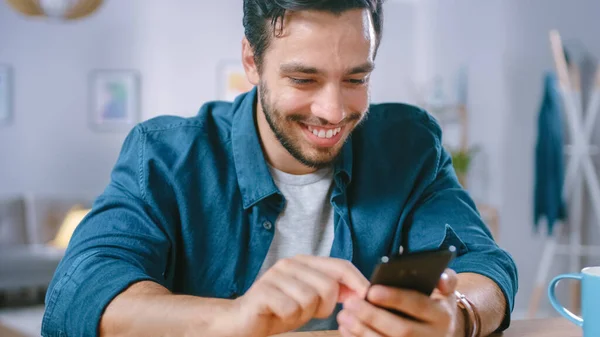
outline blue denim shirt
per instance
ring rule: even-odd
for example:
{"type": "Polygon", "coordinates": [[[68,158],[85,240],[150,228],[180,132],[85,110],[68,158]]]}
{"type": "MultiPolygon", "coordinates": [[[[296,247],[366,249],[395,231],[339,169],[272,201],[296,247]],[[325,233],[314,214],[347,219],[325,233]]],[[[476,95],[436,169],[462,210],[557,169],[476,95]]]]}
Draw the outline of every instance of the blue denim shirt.
{"type": "MultiPolygon", "coordinates": [[[[175,293],[222,298],[234,298],[245,293],[255,280],[273,238],[276,220],[286,203],[273,181],[264,157],[255,125],[254,112],[257,93],[255,89],[232,102],[211,102],[204,105],[196,117],[188,118],[162,116],[142,123],[134,128],[125,141],[107,187],[94,203],[92,210],[76,229],[65,255],[56,271],[46,296],[46,309],[42,325],[42,336],[95,336],[103,310],[113,298],[134,282],[148,280],[161,284],[175,293]]],[[[411,250],[431,249],[451,245],[458,247],[458,256],[450,266],[458,272],[475,272],[489,277],[497,283],[505,295],[508,306],[502,329],[508,326],[517,286],[517,272],[511,256],[496,245],[467,193],[458,184],[448,153],[442,148],[440,128],[426,112],[411,106],[399,104],[375,104],[370,107],[369,115],[345,144],[334,166],[334,187],[330,201],[334,210],[334,240],[330,256],[351,261],[366,277],[370,276],[379,258],[396,252],[400,245],[402,227],[410,226],[408,241],[411,250]]]]}

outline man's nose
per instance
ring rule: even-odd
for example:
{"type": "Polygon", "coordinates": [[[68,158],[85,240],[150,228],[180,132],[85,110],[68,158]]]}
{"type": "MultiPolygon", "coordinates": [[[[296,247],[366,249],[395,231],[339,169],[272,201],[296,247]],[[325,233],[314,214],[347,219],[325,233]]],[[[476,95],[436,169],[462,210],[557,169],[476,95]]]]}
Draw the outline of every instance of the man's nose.
{"type": "Polygon", "coordinates": [[[328,124],[336,125],[343,121],[346,116],[345,108],[343,102],[342,91],[340,87],[335,85],[331,85],[323,88],[316,98],[315,102],[314,102],[312,111],[313,115],[319,118],[319,119],[327,121],[328,124]]]}

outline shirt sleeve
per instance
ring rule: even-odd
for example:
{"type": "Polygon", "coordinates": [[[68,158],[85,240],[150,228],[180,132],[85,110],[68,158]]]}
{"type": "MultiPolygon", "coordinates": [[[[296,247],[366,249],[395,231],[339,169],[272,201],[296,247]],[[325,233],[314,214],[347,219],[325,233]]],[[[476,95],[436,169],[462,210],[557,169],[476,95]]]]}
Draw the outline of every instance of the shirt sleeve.
{"type": "Polygon", "coordinates": [[[518,286],[518,276],[516,266],[510,254],[498,246],[494,240],[489,230],[482,220],[473,201],[465,190],[459,184],[453,167],[450,155],[442,148],[440,152],[436,173],[432,181],[421,195],[413,213],[409,241],[413,250],[423,246],[429,248],[453,245],[457,248],[458,257],[452,261],[450,267],[458,273],[469,272],[476,273],[487,277],[494,281],[503,292],[507,305],[503,321],[498,331],[505,330],[510,324],[510,316],[514,306],[514,301],[518,286]],[[441,240],[437,233],[443,236],[441,240]]]}
{"type": "Polygon", "coordinates": [[[127,137],[111,176],[111,181],[105,190],[94,203],[91,211],[77,227],[72,237],[64,257],[56,270],[45,298],[46,305],[41,332],[43,336],[97,336],[100,318],[109,302],[133,283],[147,279],[163,285],[170,244],[162,224],[167,221],[146,204],[142,186],[143,176],[143,134],[137,126],[127,137]]]}

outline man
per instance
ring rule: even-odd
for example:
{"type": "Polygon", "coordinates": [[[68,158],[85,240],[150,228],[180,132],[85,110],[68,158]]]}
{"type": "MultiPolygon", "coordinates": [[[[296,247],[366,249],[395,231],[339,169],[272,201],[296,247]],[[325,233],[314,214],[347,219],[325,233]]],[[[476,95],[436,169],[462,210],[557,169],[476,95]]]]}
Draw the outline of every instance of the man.
{"type": "Polygon", "coordinates": [[[382,32],[382,0],[244,0],[243,64],[248,78],[257,88],[237,98],[234,103],[210,102],[194,118],[160,117],[138,125],[126,139],[110,183],[76,231],[47,294],[42,332],[43,336],[263,336],[300,329],[337,329],[345,336],[466,336],[479,316],[482,335],[508,327],[518,277],[511,257],[495,244],[467,194],[459,186],[448,155],[441,146],[440,129],[431,117],[415,107],[398,104],[369,105],[369,81],[382,32]],[[431,297],[406,290],[369,286],[368,279],[380,257],[398,252],[403,241],[410,251],[456,246],[458,254],[431,297]],[[465,295],[475,310],[458,309],[454,289],[465,295]],[[418,317],[418,321],[391,314],[386,307],[418,317]]]}

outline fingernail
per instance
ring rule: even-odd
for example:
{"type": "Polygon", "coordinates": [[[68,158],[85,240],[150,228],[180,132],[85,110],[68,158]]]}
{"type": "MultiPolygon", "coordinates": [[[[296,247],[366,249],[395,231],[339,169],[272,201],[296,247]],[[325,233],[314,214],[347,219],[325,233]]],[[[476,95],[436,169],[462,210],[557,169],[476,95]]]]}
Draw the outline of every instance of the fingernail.
{"type": "Polygon", "coordinates": [[[387,296],[387,291],[383,287],[377,286],[373,286],[369,293],[369,298],[373,300],[381,300],[385,299],[388,295],[387,296]]]}
{"type": "Polygon", "coordinates": [[[442,272],[441,278],[442,280],[447,281],[449,280],[449,276],[445,271],[443,274],[442,272]]]}

